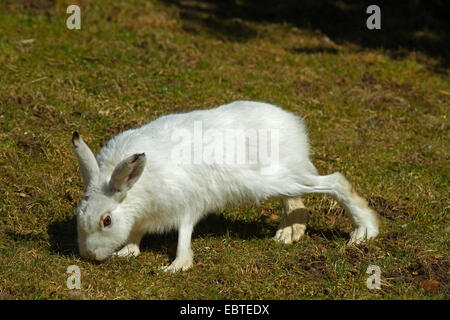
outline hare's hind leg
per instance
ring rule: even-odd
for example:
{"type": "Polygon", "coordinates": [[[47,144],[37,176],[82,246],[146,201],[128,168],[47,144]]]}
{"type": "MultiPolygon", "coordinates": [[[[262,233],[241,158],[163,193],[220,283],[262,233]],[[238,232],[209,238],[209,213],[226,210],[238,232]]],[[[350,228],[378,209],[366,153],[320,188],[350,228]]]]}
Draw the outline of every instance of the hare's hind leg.
{"type": "Polygon", "coordinates": [[[314,175],[306,176],[302,187],[304,193],[318,193],[327,194],[333,196],[339,203],[345,207],[353,219],[354,223],[356,227],[350,235],[349,244],[363,242],[366,240],[374,238],[379,234],[379,220],[376,212],[369,207],[366,200],[357,194],[353,187],[345,177],[336,171],[336,173],[324,176],[314,175]]]}
{"type": "Polygon", "coordinates": [[[282,201],[284,212],[283,219],[279,226],[274,238],[275,241],[286,244],[291,244],[299,240],[304,234],[306,230],[307,223],[309,219],[309,215],[308,211],[302,201],[301,197],[294,197],[282,199],[282,201]]]}

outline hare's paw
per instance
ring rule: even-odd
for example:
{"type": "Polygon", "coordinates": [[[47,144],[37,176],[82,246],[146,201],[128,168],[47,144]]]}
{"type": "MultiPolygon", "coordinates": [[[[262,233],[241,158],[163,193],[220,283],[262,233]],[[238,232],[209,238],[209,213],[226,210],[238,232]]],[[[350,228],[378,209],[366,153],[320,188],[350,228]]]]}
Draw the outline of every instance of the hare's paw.
{"type": "Polygon", "coordinates": [[[114,256],[121,257],[137,257],[140,253],[139,245],[132,243],[129,244],[125,245],[122,249],[115,253],[114,256]]]}
{"type": "Polygon", "coordinates": [[[306,224],[301,224],[296,223],[286,226],[280,226],[280,227],[277,231],[273,239],[278,242],[280,243],[287,244],[291,244],[300,240],[300,239],[304,234],[306,230],[306,224]]]}
{"type": "Polygon", "coordinates": [[[305,208],[301,198],[290,198],[284,201],[285,207],[285,216],[283,220],[280,224],[276,233],[273,239],[278,242],[285,244],[291,244],[300,240],[300,239],[304,234],[306,230],[307,225],[309,218],[309,211],[305,208]]]}
{"type": "Polygon", "coordinates": [[[378,234],[378,226],[360,226],[350,233],[350,240],[348,241],[348,245],[355,244],[359,244],[371,239],[375,238],[378,234]]]}
{"type": "Polygon", "coordinates": [[[162,267],[162,270],[166,272],[171,272],[173,273],[181,271],[185,271],[189,269],[193,266],[193,262],[192,258],[176,258],[170,265],[162,267]]]}

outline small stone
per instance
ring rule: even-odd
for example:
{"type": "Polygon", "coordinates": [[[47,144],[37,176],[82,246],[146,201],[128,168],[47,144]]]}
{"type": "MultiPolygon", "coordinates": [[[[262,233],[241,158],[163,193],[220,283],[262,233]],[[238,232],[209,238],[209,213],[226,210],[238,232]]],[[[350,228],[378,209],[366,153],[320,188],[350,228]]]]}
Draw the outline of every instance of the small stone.
{"type": "Polygon", "coordinates": [[[21,40],[20,43],[25,44],[31,44],[36,40],[34,39],[23,39],[25,40],[21,40]]]}

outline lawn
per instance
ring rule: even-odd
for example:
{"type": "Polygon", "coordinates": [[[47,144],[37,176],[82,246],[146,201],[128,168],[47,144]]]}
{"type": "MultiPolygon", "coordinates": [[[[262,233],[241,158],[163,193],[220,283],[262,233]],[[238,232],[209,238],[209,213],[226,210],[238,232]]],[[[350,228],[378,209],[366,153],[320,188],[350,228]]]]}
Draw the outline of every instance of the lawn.
{"type": "Polygon", "coordinates": [[[448,299],[450,289],[449,232],[449,129],[450,91],[448,18],[435,1],[427,2],[433,8],[408,6],[422,11],[420,15],[399,15],[403,8],[382,8],[382,30],[367,30],[365,7],[358,1],[305,1],[304,7],[295,6],[291,0],[265,10],[254,1],[124,1],[76,1],[81,9],[81,30],[69,30],[66,25],[68,2],[58,0],[20,1],[6,0],[0,6],[0,299],[448,299]],[[312,218],[305,236],[296,244],[285,246],[272,241],[283,212],[277,198],[258,205],[230,207],[209,216],[196,227],[193,238],[194,268],[174,275],[159,270],[175,256],[177,233],[146,236],[141,244],[142,255],[134,259],[111,259],[99,264],[83,260],[77,252],[75,210],[83,195],[83,184],[71,143],[72,132],[77,129],[95,153],[115,134],[170,113],[209,108],[239,99],[270,102],[302,116],[308,128],[314,162],[322,175],[341,171],[379,214],[383,225],[378,238],[365,244],[346,246],[352,221],[332,198],[317,195],[304,197],[312,218]],[[381,290],[369,290],[366,285],[368,265],[378,265],[381,271],[381,290]],[[69,265],[77,265],[81,272],[81,290],[69,290],[66,285],[69,265]],[[427,288],[425,280],[438,284],[438,288],[427,288]]]}

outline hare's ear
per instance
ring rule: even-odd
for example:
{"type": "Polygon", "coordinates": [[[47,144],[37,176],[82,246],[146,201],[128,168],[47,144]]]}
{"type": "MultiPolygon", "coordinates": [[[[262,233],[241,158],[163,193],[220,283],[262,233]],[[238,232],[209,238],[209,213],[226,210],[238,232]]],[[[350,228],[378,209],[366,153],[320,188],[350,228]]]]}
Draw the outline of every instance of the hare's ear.
{"type": "Polygon", "coordinates": [[[114,170],[110,179],[109,184],[110,189],[119,202],[125,198],[126,194],[137,181],[140,177],[144,169],[146,161],[145,152],[140,154],[135,154],[125,159],[118,164],[114,170]]]}
{"type": "Polygon", "coordinates": [[[78,133],[79,132],[74,132],[72,138],[72,143],[74,147],[74,151],[78,159],[78,160],[83,178],[85,189],[86,190],[88,186],[92,181],[98,174],[99,170],[98,164],[92,152],[86,144],[78,133]]]}

